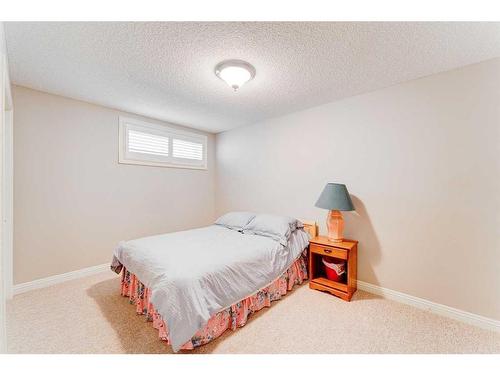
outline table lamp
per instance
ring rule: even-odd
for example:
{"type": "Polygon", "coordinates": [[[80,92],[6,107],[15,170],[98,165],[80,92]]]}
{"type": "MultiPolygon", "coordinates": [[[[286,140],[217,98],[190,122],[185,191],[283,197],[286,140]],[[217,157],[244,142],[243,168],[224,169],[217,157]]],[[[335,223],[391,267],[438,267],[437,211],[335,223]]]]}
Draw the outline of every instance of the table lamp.
{"type": "Polygon", "coordinates": [[[328,240],[334,242],[343,242],[343,236],[344,222],[341,211],[354,211],[354,207],[347,189],[344,184],[332,183],[327,183],[322,192],[315,205],[317,207],[329,210],[326,223],[327,223],[328,233],[328,240]]]}

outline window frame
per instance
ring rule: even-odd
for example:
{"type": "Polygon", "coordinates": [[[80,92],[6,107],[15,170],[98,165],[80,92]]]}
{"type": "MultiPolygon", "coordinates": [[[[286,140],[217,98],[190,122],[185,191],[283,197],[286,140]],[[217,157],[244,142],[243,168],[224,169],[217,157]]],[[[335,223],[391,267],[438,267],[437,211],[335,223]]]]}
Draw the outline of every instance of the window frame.
{"type": "Polygon", "coordinates": [[[207,170],[207,159],[208,137],[202,134],[178,129],[165,125],[139,120],[132,118],[123,116],[119,116],[119,148],[118,163],[123,164],[141,165],[148,166],[204,170],[207,170]],[[168,156],[155,155],[157,156],[128,151],[128,129],[142,132],[149,132],[156,135],[165,136],[169,138],[168,156]],[[173,157],[173,139],[175,138],[191,142],[202,143],[202,161],[180,158],[173,157]]]}

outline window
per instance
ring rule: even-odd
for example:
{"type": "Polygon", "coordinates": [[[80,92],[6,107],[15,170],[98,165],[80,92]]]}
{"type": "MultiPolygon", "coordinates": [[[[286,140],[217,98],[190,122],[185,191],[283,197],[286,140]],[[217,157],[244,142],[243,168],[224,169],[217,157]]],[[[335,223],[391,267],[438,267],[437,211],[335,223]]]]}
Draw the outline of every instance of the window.
{"type": "Polygon", "coordinates": [[[180,130],[162,125],[145,122],[129,118],[120,117],[119,122],[119,163],[145,165],[152,166],[173,167],[197,169],[207,169],[207,137],[197,133],[180,130]]]}

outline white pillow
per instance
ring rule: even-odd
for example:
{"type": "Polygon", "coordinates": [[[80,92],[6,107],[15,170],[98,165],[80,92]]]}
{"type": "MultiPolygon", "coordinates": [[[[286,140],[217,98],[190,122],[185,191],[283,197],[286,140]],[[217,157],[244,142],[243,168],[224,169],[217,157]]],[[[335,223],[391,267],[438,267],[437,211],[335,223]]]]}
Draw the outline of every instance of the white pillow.
{"type": "Polygon", "coordinates": [[[216,225],[220,225],[234,230],[242,230],[244,226],[250,222],[255,216],[255,214],[250,212],[230,212],[225,214],[218,218],[215,222],[216,225]]]}
{"type": "Polygon", "coordinates": [[[299,228],[303,228],[303,224],[295,218],[277,215],[265,214],[257,214],[248,224],[244,226],[243,231],[244,234],[252,234],[266,236],[274,239],[278,241],[283,245],[286,246],[290,237],[291,233],[299,228]]]}

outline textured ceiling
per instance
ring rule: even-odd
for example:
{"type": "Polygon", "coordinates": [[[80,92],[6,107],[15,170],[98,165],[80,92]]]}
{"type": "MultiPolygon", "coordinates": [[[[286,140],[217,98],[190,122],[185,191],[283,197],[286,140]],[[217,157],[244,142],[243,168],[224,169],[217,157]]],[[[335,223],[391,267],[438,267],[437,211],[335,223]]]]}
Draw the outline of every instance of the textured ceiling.
{"type": "Polygon", "coordinates": [[[5,23],[11,79],[17,84],[213,132],[218,132],[409,80],[500,56],[500,23],[288,23],[276,22],[228,23],[170,22],[148,23],[39,23],[5,23]],[[244,59],[257,68],[257,77],[235,93],[212,73],[214,66],[223,59],[244,59]]]}

